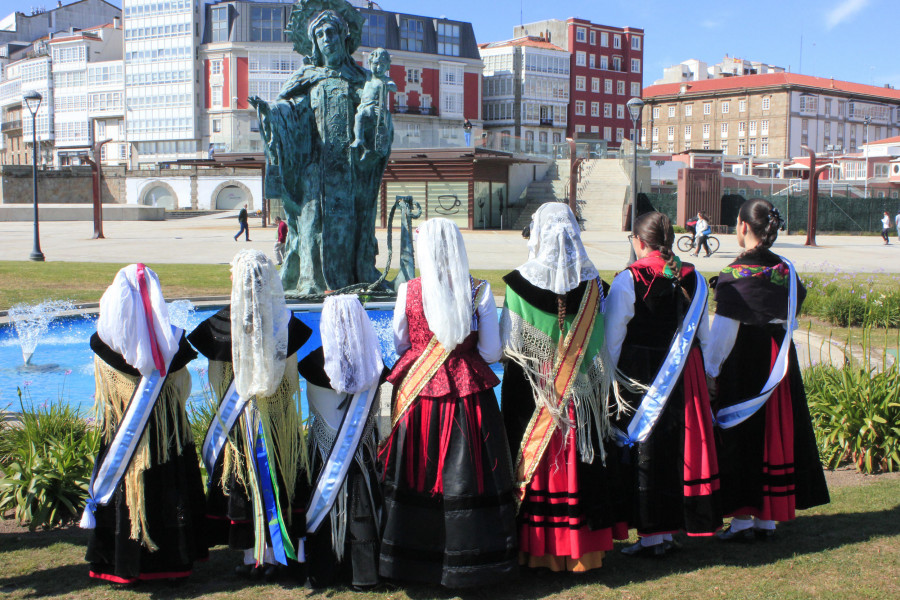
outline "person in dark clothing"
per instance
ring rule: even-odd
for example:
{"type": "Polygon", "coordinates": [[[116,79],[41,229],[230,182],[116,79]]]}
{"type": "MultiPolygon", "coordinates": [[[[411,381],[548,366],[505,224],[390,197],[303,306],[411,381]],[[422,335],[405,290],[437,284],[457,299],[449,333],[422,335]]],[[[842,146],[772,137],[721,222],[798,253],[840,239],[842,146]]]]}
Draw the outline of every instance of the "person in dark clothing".
{"type": "Polygon", "coordinates": [[[282,265],[284,258],[285,247],[288,230],[287,224],[279,217],[275,218],[277,229],[277,237],[274,246],[275,261],[278,266],[282,265]]]}
{"type": "Polygon", "coordinates": [[[245,241],[251,241],[249,238],[249,233],[247,204],[240,210],[238,217],[240,228],[238,232],[234,237],[235,242],[243,232],[245,235],[245,241]]]}

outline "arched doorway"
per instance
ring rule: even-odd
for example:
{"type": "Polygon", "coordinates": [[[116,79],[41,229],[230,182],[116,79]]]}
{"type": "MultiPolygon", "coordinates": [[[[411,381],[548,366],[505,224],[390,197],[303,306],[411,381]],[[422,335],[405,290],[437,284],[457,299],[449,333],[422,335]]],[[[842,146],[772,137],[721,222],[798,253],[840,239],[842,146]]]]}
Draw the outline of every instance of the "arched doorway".
{"type": "Polygon", "coordinates": [[[142,199],[141,204],[148,206],[165,208],[167,210],[172,210],[176,209],[178,205],[177,201],[177,197],[173,189],[167,184],[158,183],[150,186],[144,194],[142,199]]]}
{"type": "Polygon", "coordinates": [[[227,185],[218,191],[215,198],[215,208],[218,210],[231,210],[243,207],[244,204],[250,204],[251,199],[250,194],[245,186],[231,185],[227,185]]]}

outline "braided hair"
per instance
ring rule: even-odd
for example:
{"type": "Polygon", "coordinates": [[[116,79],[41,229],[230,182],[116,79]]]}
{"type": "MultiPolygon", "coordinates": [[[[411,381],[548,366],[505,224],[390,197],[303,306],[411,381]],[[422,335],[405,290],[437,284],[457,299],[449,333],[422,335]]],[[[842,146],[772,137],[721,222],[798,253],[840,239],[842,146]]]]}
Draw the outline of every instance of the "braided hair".
{"type": "Polygon", "coordinates": [[[749,228],[760,241],[756,247],[747,249],[737,257],[741,258],[753,250],[770,248],[777,239],[778,233],[784,222],[778,210],[768,200],[757,198],[746,202],[739,208],[739,217],[740,221],[747,224],[749,228]]]}
{"type": "Polygon", "coordinates": [[[639,216],[635,222],[634,235],[655,251],[659,251],[667,266],[677,281],[681,281],[681,271],[679,263],[672,249],[674,241],[674,230],[670,220],[665,214],[653,211],[639,216]]]}

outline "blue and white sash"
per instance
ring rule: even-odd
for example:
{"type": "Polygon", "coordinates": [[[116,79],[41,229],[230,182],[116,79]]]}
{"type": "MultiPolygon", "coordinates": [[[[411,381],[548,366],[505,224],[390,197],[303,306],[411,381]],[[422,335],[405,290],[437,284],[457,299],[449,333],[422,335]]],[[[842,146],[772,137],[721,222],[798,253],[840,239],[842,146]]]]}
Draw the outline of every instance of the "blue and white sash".
{"type": "Polygon", "coordinates": [[[235,381],[233,378],[211,423],[204,440],[201,453],[208,477],[208,485],[213,486],[213,476],[215,465],[232,429],[248,403],[248,399],[242,399],[236,390],[235,381]]]}
{"type": "Polygon", "coordinates": [[[789,353],[793,333],[797,327],[797,278],[794,265],[784,257],[779,257],[789,267],[789,291],[787,317],[784,325],[785,333],[774,365],[768,379],[759,395],[741,402],[721,409],[715,416],[716,423],[725,430],[743,422],[757,412],[767,401],[778,385],[782,382],[788,371],[789,353]]]}
{"type": "MultiPolygon", "coordinates": [[[[85,529],[93,529],[97,526],[94,514],[97,506],[107,506],[128,469],[167,377],[160,376],[159,370],[155,370],[148,376],[142,377],[130,400],[126,411],[104,456],[95,463],[88,491],[89,496],[79,526],[85,529]]],[[[175,339],[180,340],[183,332],[180,328],[172,327],[175,339]]]]}
{"type": "Polygon", "coordinates": [[[643,443],[649,437],[682,373],[703,315],[707,309],[708,287],[705,278],[695,269],[696,283],[696,290],[681,327],[677,330],[669,351],[652,384],[643,397],[625,433],[613,426],[613,432],[618,446],[631,446],[636,443],[643,443]]]}
{"type": "Polygon", "coordinates": [[[319,477],[307,511],[307,533],[315,533],[329,513],[337,498],[360,443],[379,385],[377,381],[372,387],[353,396],[338,431],[335,442],[319,477]]]}
{"type": "MultiPolygon", "coordinates": [[[[254,459],[253,468],[255,468],[264,510],[267,528],[275,560],[278,564],[287,565],[287,558],[296,559],[296,554],[287,532],[281,512],[276,477],[269,459],[266,443],[261,422],[257,422],[254,435],[254,426],[250,423],[251,419],[246,419],[247,435],[252,445],[254,459]]],[[[255,554],[258,562],[262,563],[262,554],[257,547],[255,554]]],[[[257,546],[265,544],[265,540],[257,540],[257,546]]]]}

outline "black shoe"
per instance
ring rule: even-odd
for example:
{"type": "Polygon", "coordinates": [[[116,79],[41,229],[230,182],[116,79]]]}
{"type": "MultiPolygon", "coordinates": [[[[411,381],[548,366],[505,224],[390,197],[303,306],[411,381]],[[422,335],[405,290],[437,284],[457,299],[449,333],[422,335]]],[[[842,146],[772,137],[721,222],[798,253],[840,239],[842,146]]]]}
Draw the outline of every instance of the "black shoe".
{"type": "Polygon", "coordinates": [[[729,526],[716,534],[716,538],[721,541],[732,542],[740,542],[749,543],[754,541],[755,539],[754,531],[752,527],[738,531],[735,531],[729,523],[729,526]]]}
{"type": "Polygon", "coordinates": [[[677,539],[673,539],[671,540],[666,540],[663,542],[664,550],[667,552],[671,552],[681,550],[683,546],[677,539]]]}
{"type": "Polygon", "coordinates": [[[256,565],[248,564],[239,564],[234,569],[234,573],[236,576],[248,578],[250,577],[256,565]]]}
{"type": "Polygon", "coordinates": [[[666,553],[665,543],[658,544],[651,546],[645,546],[639,541],[631,545],[625,547],[621,549],[621,553],[627,556],[647,558],[658,558],[664,556],[666,553]]]}
{"type": "Polygon", "coordinates": [[[754,535],[757,540],[767,541],[772,539],[775,534],[775,530],[771,529],[753,528],[754,535]]]}
{"type": "Polygon", "coordinates": [[[262,572],[262,577],[266,583],[272,583],[278,579],[280,575],[278,565],[268,564],[260,569],[262,572]]]}

